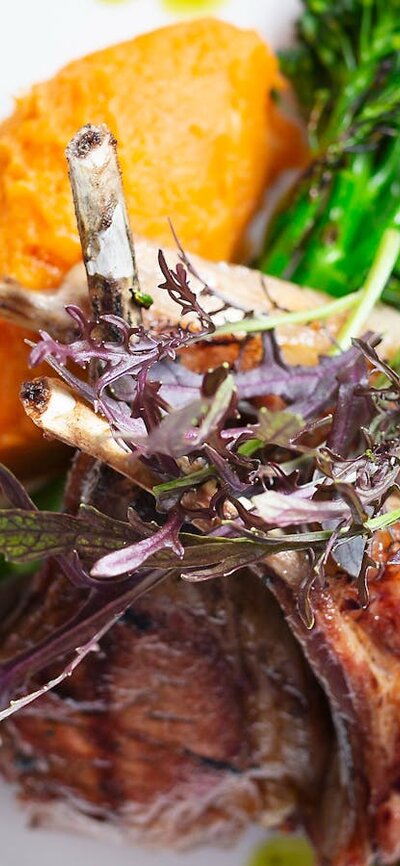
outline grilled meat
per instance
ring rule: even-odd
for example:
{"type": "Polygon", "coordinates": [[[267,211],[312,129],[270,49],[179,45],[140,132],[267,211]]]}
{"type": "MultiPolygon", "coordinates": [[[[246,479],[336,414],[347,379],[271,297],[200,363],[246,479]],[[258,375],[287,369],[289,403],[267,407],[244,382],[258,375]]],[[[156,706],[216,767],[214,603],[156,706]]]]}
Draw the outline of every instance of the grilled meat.
{"type": "Polygon", "coordinates": [[[275,557],[267,583],[279,601],[290,627],[300,644],[329,701],[339,746],[337,776],[340,787],[340,798],[333,789],[327,801],[326,821],[319,826],[320,840],[318,844],[322,863],[337,866],[368,866],[373,863],[393,864],[400,858],[400,676],[398,623],[399,613],[399,567],[385,564],[399,541],[393,532],[380,534],[376,539],[374,555],[383,567],[369,576],[369,605],[362,609],[356,585],[347,575],[336,570],[322,587],[317,582],[312,592],[312,603],[316,621],[313,629],[306,630],[298,612],[297,600],[302,576],[300,568],[284,568],[282,557],[275,557]]]}
{"type": "MultiPolygon", "coordinates": [[[[331,757],[332,729],[325,700],[271,592],[249,571],[209,584],[191,585],[175,579],[165,583],[134,605],[103,640],[99,652],[89,656],[66,683],[3,725],[2,769],[18,781],[22,797],[35,803],[37,815],[60,801],[78,813],[123,829],[130,838],[181,846],[213,840],[231,841],[251,819],[273,826],[312,821],[331,757]]],[[[37,578],[23,610],[2,649],[3,658],[39,639],[66,620],[79,600],[79,592],[49,563],[37,578]]],[[[68,505],[73,510],[81,498],[116,516],[135,495],[127,481],[82,455],[75,461],[68,505]]]]}
{"type": "MultiPolygon", "coordinates": [[[[247,570],[209,584],[187,584],[171,577],[135,603],[103,639],[99,651],[87,657],[71,678],[5,723],[1,759],[4,771],[18,781],[22,797],[35,803],[39,815],[66,803],[70,816],[87,816],[92,822],[122,829],[132,838],[180,846],[213,840],[231,840],[252,818],[273,826],[304,825],[315,843],[320,866],[370,866],[376,854],[385,865],[400,857],[398,643],[396,624],[398,609],[397,568],[386,567],[371,579],[371,604],[367,610],[361,609],[355,586],[336,568],[323,585],[316,583],[311,596],[317,626],[308,632],[298,612],[298,597],[309,567],[300,554],[278,555],[254,571],[247,570]]],[[[48,562],[26,594],[0,651],[4,660],[41,640],[71,617],[83,594],[59,573],[55,564],[48,562]]],[[[146,518],[146,493],[89,456],[77,456],[67,489],[66,508],[75,513],[80,502],[90,503],[112,517],[124,517],[130,503],[146,518]]],[[[87,267],[91,302],[97,313],[107,309],[110,278],[87,267]]],[[[226,351],[240,352],[236,342],[192,352],[189,362],[197,371],[222,360],[226,351]]],[[[304,350],[310,364],[319,348],[312,328],[304,350]]],[[[241,297],[241,270],[232,271],[232,294],[241,297]]],[[[155,303],[150,314],[159,325],[170,315],[155,303]]],[[[81,231],[84,260],[97,249],[81,231]]],[[[248,304],[260,276],[247,273],[248,304]]],[[[241,362],[250,366],[257,361],[241,352],[241,362]]],[[[83,203],[74,187],[78,215],[83,203]]],[[[295,333],[293,346],[297,356],[300,342],[295,333]]],[[[123,308],[123,289],[117,293],[118,304],[123,308]]],[[[57,671],[47,670],[41,676],[52,677],[57,671]]],[[[290,330],[282,339],[290,345],[290,330]]],[[[106,230],[100,219],[99,237],[106,230]]]]}

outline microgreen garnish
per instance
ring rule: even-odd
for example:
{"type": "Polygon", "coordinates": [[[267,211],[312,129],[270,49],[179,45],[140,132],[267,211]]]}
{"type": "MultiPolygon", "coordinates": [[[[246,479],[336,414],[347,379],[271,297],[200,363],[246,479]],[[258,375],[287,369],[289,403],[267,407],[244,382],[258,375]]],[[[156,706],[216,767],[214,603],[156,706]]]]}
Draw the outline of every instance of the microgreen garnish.
{"type": "MultiPolygon", "coordinates": [[[[315,367],[286,365],[271,330],[263,335],[263,355],[257,367],[245,371],[224,365],[202,376],[184,368],[184,349],[213,332],[213,319],[200,308],[182,264],[171,271],[161,253],[159,259],[164,279],[162,286],[185,311],[198,316],[197,329],[180,327],[147,334],[141,326],[130,327],[119,317],[107,315],[90,322],[76,306],[67,308],[80,333],[73,342],[65,346],[44,332],[31,354],[32,365],[47,360],[76,392],[108,420],[112,434],[130,451],[133,459],[149,465],[160,481],[153,488],[153,515],[146,523],[131,507],[124,522],[83,505],[75,515],[38,511],[17,481],[4,469],[0,475],[2,492],[11,505],[0,513],[0,551],[12,562],[23,563],[54,555],[66,576],[88,593],[88,599],[71,622],[28,653],[0,667],[0,686],[3,702],[21,688],[31,675],[63,655],[69,659],[66,671],[76,664],[75,646],[93,648],[94,635],[101,635],[138,595],[175,573],[192,582],[226,576],[282,551],[308,550],[320,576],[331,557],[362,586],[368,566],[371,533],[400,519],[400,508],[385,512],[386,497],[396,488],[400,457],[397,431],[400,420],[400,378],[376,353],[377,339],[358,340],[349,350],[321,359],[315,367]],[[264,395],[278,395],[285,407],[277,411],[253,406],[252,399],[264,395]],[[98,375],[89,383],[67,367],[70,360],[83,369],[95,361],[98,375]],[[374,387],[375,370],[385,375],[384,387],[374,387]]],[[[299,599],[299,609],[311,626],[313,570],[299,599]]]]}

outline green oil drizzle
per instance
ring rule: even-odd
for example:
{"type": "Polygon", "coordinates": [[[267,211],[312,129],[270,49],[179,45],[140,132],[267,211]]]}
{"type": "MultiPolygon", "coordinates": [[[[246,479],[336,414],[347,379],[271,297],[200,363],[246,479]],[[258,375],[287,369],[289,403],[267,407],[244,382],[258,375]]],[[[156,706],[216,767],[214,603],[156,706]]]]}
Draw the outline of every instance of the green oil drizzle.
{"type": "Polygon", "coordinates": [[[302,837],[290,836],[283,836],[271,839],[258,848],[251,857],[248,866],[314,866],[315,862],[314,856],[311,848],[308,842],[302,837]]]}
{"type": "Polygon", "coordinates": [[[214,9],[221,4],[222,0],[163,0],[163,4],[169,11],[177,13],[184,13],[208,11],[214,9]]]}

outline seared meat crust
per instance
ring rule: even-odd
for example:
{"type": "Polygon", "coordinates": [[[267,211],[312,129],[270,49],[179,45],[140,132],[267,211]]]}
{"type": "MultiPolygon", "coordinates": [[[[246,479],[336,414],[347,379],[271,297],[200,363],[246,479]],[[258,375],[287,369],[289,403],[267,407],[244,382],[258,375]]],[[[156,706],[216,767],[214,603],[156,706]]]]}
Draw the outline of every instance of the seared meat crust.
{"type": "Polygon", "coordinates": [[[327,820],[319,825],[319,849],[322,863],[337,866],[368,866],[373,863],[391,864],[397,862],[400,855],[400,645],[398,633],[400,592],[399,567],[386,564],[392,550],[398,547],[397,530],[376,535],[374,557],[383,567],[368,576],[370,604],[363,610],[354,582],[345,574],[334,570],[323,587],[316,582],[311,598],[316,620],[313,630],[306,630],[298,614],[297,602],[300,585],[303,575],[298,567],[292,567],[287,578],[288,570],[282,571],[282,558],[275,557],[267,584],[278,599],[290,626],[329,700],[339,748],[336,787],[327,788],[325,813],[327,820]]]}
{"type": "MultiPolygon", "coordinates": [[[[91,654],[62,686],[18,714],[3,726],[2,767],[18,782],[23,798],[37,803],[41,813],[45,804],[63,801],[78,812],[121,828],[136,839],[180,846],[213,840],[231,841],[251,819],[275,826],[312,820],[324,778],[332,735],[329,714],[322,694],[270,591],[249,571],[225,579],[195,586],[176,579],[166,582],[135,604],[103,639],[99,652],[91,654]]],[[[66,620],[79,603],[81,592],[68,583],[50,562],[36,580],[29,599],[2,650],[3,658],[39,639],[66,620]]],[[[75,462],[68,506],[72,511],[80,498],[117,516],[135,496],[127,481],[82,455],[75,462]]]]}

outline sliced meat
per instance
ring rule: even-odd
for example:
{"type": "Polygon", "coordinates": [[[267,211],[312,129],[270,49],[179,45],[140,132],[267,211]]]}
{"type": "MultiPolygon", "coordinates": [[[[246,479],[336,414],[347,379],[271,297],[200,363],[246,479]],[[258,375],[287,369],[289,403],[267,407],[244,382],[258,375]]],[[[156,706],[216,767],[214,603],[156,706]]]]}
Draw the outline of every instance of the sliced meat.
{"type": "MultiPolygon", "coordinates": [[[[100,652],[90,655],[64,684],[3,724],[2,769],[18,781],[22,797],[36,803],[40,814],[49,803],[66,803],[73,811],[124,829],[133,838],[177,847],[212,840],[232,840],[251,819],[275,826],[309,822],[316,808],[329,763],[333,736],[329,714],[322,694],[270,591],[250,571],[198,586],[171,579],[136,603],[102,641],[100,652]]],[[[37,579],[24,609],[3,647],[3,658],[38,640],[66,619],[80,601],[80,594],[49,564],[37,579]]],[[[80,497],[117,516],[134,494],[128,482],[86,457],[77,458],[68,506],[73,509],[80,497]]]]}

